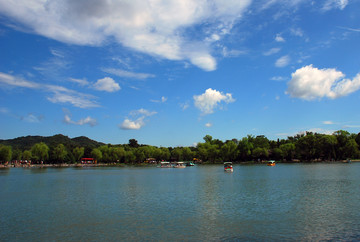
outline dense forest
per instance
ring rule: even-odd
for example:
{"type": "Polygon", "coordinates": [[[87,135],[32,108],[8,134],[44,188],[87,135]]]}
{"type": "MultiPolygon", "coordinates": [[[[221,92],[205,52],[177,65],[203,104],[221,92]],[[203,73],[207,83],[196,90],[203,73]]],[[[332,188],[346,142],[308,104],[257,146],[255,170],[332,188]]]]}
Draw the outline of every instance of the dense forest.
{"type": "Polygon", "coordinates": [[[82,157],[95,158],[100,163],[141,163],[150,158],[157,160],[187,161],[196,159],[205,163],[216,163],[226,161],[230,161],[236,163],[252,161],[258,162],[268,160],[273,160],[285,162],[307,162],[334,161],[360,158],[360,153],[359,149],[360,141],[360,134],[352,134],[343,130],[339,130],[330,135],[308,132],[276,141],[270,140],[264,136],[256,136],[249,135],[240,139],[235,139],[223,141],[216,139],[209,135],[207,135],[203,138],[203,142],[199,142],[195,147],[157,147],[149,145],[138,144],[138,140],[130,139],[128,144],[112,145],[95,141],[83,136],[71,139],[63,135],[55,135],[50,137],[30,136],[7,140],[0,140],[0,161],[3,162],[14,160],[32,160],[33,164],[42,161],[45,163],[74,163],[79,162],[82,157]]]}

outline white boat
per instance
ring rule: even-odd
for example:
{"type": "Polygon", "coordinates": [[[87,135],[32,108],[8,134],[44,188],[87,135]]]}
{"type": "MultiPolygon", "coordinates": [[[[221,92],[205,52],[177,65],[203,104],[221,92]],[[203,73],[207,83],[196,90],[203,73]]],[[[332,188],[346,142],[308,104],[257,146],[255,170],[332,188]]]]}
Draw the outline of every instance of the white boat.
{"type": "Polygon", "coordinates": [[[162,168],[172,168],[172,167],[171,163],[166,161],[163,161],[161,162],[159,167],[162,168]]]}
{"type": "Polygon", "coordinates": [[[183,162],[176,162],[174,166],[174,168],[186,168],[186,164],[183,162]]]}

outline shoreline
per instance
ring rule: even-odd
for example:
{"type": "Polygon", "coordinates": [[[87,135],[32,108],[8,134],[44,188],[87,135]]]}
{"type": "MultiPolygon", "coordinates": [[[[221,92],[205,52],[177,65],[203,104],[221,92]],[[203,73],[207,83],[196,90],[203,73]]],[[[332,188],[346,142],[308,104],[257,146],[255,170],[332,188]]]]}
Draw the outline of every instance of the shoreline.
{"type": "MultiPolygon", "coordinates": [[[[13,168],[66,168],[71,167],[75,168],[90,167],[124,167],[128,166],[147,167],[153,167],[159,164],[138,163],[140,164],[114,163],[109,163],[87,164],[74,164],[62,163],[60,164],[10,164],[4,165],[6,164],[0,164],[0,169],[13,168]]],[[[331,161],[299,161],[293,162],[295,161],[288,162],[278,161],[275,163],[284,164],[313,164],[317,163],[322,164],[327,164],[344,163],[360,162],[360,159],[352,160],[348,162],[348,160],[331,161]]],[[[235,165],[248,165],[265,164],[268,162],[266,161],[257,162],[259,161],[248,161],[246,162],[232,163],[235,165]]],[[[196,165],[221,165],[224,163],[208,163],[204,162],[196,165]]]]}

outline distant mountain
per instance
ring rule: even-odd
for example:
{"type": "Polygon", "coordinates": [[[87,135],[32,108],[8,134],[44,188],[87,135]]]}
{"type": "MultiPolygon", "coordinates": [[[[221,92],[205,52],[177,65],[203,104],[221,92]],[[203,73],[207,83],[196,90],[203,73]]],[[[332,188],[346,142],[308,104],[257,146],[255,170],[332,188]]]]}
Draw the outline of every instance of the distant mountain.
{"type": "Polygon", "coordinates": [[[0,140],[0,144],[13,146],[11,147],[14,149],[27,150],[31,149],[32,146],[37,143],[43,142],[50,147],[54,147],[60,144],[64,144],[67,148],[79,147],[83,147],[94,148],[102,145],[105,143],[98,142],[90,139],[84,136],[78,137],[71,139],[67,136],[61,134],[57,134],[57,135],[45,137],[41,136],[32,136],[20,137],[12,139],[4,140],[0,140]]]}

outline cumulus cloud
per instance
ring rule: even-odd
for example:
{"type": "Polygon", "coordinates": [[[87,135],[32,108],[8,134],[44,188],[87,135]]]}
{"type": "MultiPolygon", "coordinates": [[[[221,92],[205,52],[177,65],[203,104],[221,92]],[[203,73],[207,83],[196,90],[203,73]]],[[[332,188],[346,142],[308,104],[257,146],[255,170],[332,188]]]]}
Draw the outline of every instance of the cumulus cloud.
{"type": "Polygon", "coordinates": [[[323,121],[322,123],[326,125],[332,125],[335,123],[332,121],[323,121]]]}
{"type": "Polygon", "coordinates": [[[221,102],[230,103],[235,101],[235,100],[230,93],[223,94],[223,93],[216,90],[209,88],[203,94],[199,95],[195,95],[193,96],[194,100],[194,104],[202,113],[204,115],[213,113],[215,108],[217,108],[221,102]]]}
{"type": "Polygon", "coordinates": [[[62,42],[81,45],[101,45],[112,39],[126,47],[151,55],[172,60],[186,60],[207,71],[215,70],[216,66],[216,60],[211,54],[212,43],[219,41],[222,37],[230,32],[234,22],[238,20],[247,9],[252,1],[248,0],[239,1],[203,0],[184,0],[152,1],[148,0],[118,1],[111,1],[93,0],[89,2],[82,0],[77,1],[39,0],[22,0],[14,1],[0,0],[0,13],[6,16],[19,27],[62,42]],[[207,28],[202,29],[196,28],[197,34],[193,34],[194,28],[205,22],[207,23],[207,28]],[[197,45],[202,48],[193,48],[197,45]]]}
{"type": "Polygon", "coordinates": [[[352,80],[345,78],[345,74],[332,68],[324,69],[320,69],[316,68],[311,65],[308,65],[297,70],[292,74],[292,78],[288,84],[288,88],[286,93],[293,97],[309,100],[320,99],[326,97],[333,99],[345,96],[356,91],[360,89],[360,73],[355,76],[352,80]]]}
{"type": "Polygon", "coordinates": [[[116,83],[113,79],[109,77],[104,77],[106,78],[99,79],[94,85],[94,87],[96,90],[110,92],[115,92],[121,89],[118,83],[116,83]]]}
{"type": "Polygon", "coordinates": [[[126,130],[138,130],[143,127],[145,123],[144,123],[143,119],[145,118],[139,118],[135,120],[133,120],[133,121],[129,119],[125,119],[121,125],[120,128],[126,130]]]}
{"type": "Polygon", "coordinates": [[[213,126],[213,124],[209,122],[204,125],[209,128],[213,126]]]}
{"type": "Polygon", "coordinates": [[[275,62],[275,66],[278,67],[284,67],[288,65],[290,61],[290,57],[287,55],[285,56],[283,56],[276,60],[278,61],[275,62]]]}
{"type": "Polygon", "coordinates": [[[153,111],[149,111],[145,109],[142,108],[142,109],[132,111],[128,114],[133,117],[131,119],[127,118],[120,124],[119,125],[120,128],[124,130],[138,130],[142,128],[145,124],[145,118],[148,117],[155,115],[158,112],[153,111]]]}
{"type": "Polygon", "coordinates": [[[99,106],[96,101],[94,101],[95,97],[94,96],[82,93],[60,86],[44,84],[40,84],[26,80],[22,79],[22,78],[0,72],[0,83],[7,86],[14,87],[20,87],[39,90],[52,94],[52,96],[46,98],[53,103],[69,103],[77,107],[84,108],[97,107],[99,106]]]}

